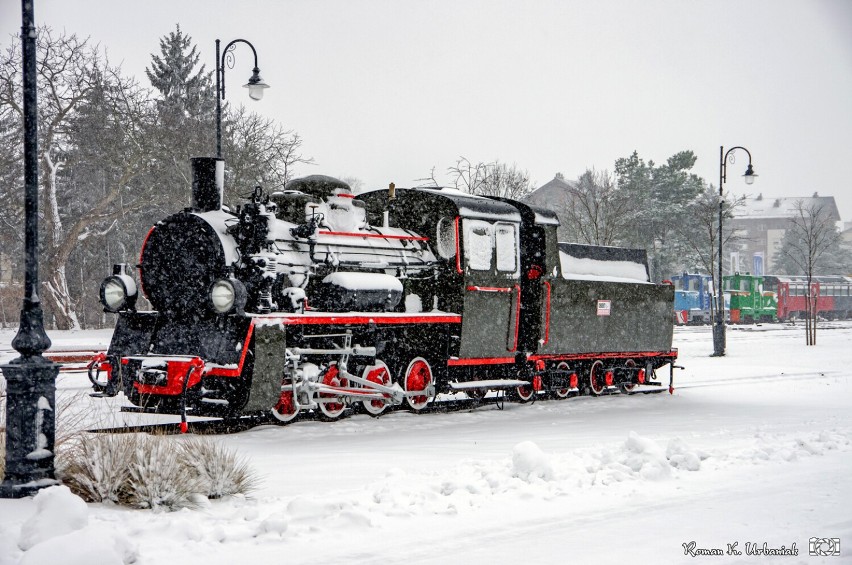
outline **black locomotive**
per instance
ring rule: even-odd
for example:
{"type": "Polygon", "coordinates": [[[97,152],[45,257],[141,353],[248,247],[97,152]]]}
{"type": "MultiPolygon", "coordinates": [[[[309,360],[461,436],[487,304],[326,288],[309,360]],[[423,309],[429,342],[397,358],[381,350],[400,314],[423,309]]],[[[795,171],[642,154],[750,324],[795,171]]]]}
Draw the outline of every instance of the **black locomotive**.
{"type": "Polygon", "coordinates": [[[232,212],[222,207],[223,161],[212,158],[193,158],[193,205],[153,226],[142,247],[137,276],[154,311],[135,311],[137,285],[127,266],[119,265],[100,287],[105,310],[119,314],[110,348],[90,365],[90,376],[97,392],[108,397],[122,391],[133,404],[151,411],[229,417],[269,411],[281,421],[290,421],[306,410],[334,420],[353,404],[375,415],[398,403],[418,412],[440,393],[464,392],[474,399],[498,390],[524,402],[546,392],[560,399],[582,391],[595,395],[657,382],[656,369],[675,362],[677,351],[671,348],[674,287],[650,283],[645,251],[557,243],[558,218],[551,212],[506,199],[479,197],[447,189],[394,189],[353,195],[346,184],[330,177],[313,176],[289,182],[283,191],[265,194],[257,187],[250,200],[232,212]]]}

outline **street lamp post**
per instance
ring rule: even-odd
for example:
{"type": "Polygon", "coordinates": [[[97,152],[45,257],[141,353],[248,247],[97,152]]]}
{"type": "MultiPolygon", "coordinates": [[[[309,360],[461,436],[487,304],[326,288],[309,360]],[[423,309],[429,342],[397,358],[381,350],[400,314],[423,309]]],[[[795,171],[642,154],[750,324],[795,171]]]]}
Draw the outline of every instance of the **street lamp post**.
{"type": "Polygon", "coordinates": [[[723,274],[723,231],[724,183],[726,179],[726,164],[729,158],[732,164],[734,160],[733,152],[738,149],[745,151],[749,160],[744,176],[745,183],[751,185],[757,176],[753,170],[750,153],[745,147],[737,146],[730,148],[726,153],[724,147],[720,145],[720,168],[718,234],[718,266],[716,318],[713,329],[714,356],[724,356],[726,344],[724,314],[724,297],[722,280],[723,274]]]}
{"type": "Polygon", "coordinates": [[[264,89],[269,88],[263,81],[259,73],[257,52],[251,43],[243,39],[236,39],[227,44],[224,50],[220,52],[220,40],[216,38],[216,94],[217,98],[216,115],[217,157],[222,159],[221,142],[221,102],[225,97],[225,63],[227,58],[229,66],[233,67],[233,51],[238,43],[244,43],[250,47],[254,55],[254,66],[252,75],[244,86],[249,89],[249,97],[257,101],[262,99],[264,89]]]}
{"type": "Polygon", "coordinates": [[[40,489],[57,483],[54,477],[55,399],[55,381],[59,367],[41,354],[52,345],[44,329],[43,314],[38,293],[38,181],[36,38],[33,0],[22,0],[23,115],[24,119],[25,245],[25,290],[18,332],[12,342],[12,346],[21,355],[1,368],[7,383],[5,476],[0,488],[0,498],[17,498],[29,495],[40,489]]]}

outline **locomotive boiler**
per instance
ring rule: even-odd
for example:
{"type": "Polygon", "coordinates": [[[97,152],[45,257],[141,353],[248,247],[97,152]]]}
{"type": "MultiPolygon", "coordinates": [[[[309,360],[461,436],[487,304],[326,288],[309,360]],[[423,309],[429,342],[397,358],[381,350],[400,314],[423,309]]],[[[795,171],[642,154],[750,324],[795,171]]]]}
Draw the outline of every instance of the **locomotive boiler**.
{"type": "Polygon", "coordinates": [[[110,397],[122,392],[137,408],[157,412],[229,417],[268,411],[285,423],[308,411],[335,420],[355,406],[375,416],[400,403],[418,412],[442,393],[464,393],[475,399],[494,391],[525,402],[544,394],[560,399],[579,393],[631,392],[639,385],[660,385],[655,371],[674,362],[678,353],[671,347],[673,287],[650,283],[644,251],[558,243],[556,215],[509,199],[480,197],[442,188],[390,189],[355,196],[343,181],[317,175],[291,181],[282,190],[266,194],[259,186],[235,211],[222,207],[223,161],[211,157],[193,159],[192,206],[155,224],[143,242],[136,278],[128,266],[119,264],[101,286],[102,303],[119,317],[110,347],[91,364],[90,377],[97,392],[110,397]],[[137,286],[149,300],[152,310],[136,310],[137,286]]]}

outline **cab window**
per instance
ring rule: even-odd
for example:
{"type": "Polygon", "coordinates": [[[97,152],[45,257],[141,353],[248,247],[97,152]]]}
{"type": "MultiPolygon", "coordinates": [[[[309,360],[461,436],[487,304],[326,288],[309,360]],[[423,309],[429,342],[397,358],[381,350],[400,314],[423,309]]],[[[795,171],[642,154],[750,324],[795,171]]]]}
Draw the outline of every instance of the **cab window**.
{"type": "Polygon", "coordinates": [[[515,273],[518,268],[518,245],[517,226],[509,223],[498,222],[495,226],[496,259],[497,270],[501,272],[515,273]]]}
{"type": "Polygon", "coordinates": [[[466,219],[464,223],[465,227],[465,254],[468,266],[471,270],[488,271],[492,270],[492,262],[494,242],[494,232],[492,224],[488,222],[480,220],[472,220],[466,219]]]}

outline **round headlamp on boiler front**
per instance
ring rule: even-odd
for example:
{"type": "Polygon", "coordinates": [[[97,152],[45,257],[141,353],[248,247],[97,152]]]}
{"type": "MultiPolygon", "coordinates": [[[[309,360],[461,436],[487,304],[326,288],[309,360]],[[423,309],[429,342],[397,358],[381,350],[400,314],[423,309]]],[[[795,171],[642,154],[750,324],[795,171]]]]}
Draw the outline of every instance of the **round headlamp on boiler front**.
{"type": "Polygon", "coordinates": [[[246,302],[247,292],[244,285],[238,280],[230,277],[218,279],[212,283],[208,295],[210,304],[214,312],[218,314],[225,314],[242,311],[246,302]]]}
{"type": "Polygon", "coordinates": [[[106,278],[102,283],[100,289],[100,300],[106,312],[115,313],[127,310],[131,311],[135,309],[135,304],[138,297],[138,293],[136,284],[133,278],[124,274],[116,274],[106,278]]]}

